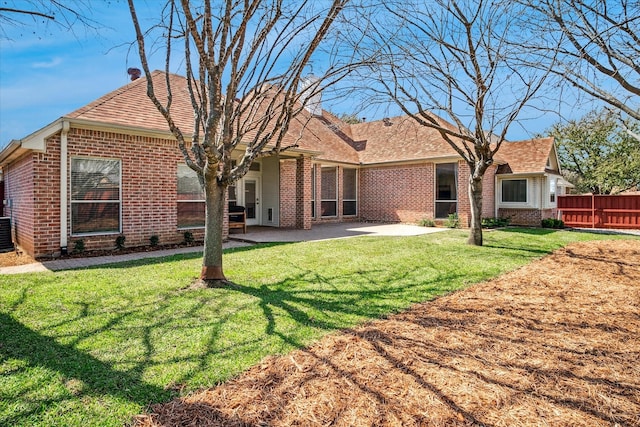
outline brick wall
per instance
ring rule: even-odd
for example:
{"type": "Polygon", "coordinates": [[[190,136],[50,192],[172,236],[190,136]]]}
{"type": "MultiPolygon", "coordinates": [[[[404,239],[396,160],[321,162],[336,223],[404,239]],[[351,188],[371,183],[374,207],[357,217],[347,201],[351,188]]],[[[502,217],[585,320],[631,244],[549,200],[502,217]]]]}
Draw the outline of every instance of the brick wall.
{"type": "Polygon", "coordinates": [[[60,197],[59,192],[60,184],[60,136],[56,135],[47,140],[46,153],[38,153],[34,155],[33,173],[34,185],[34,253],[38,256],[48,256],[59,255],[60,251],[60,197]]]}
{"type": "Polygon", "coordinates": [[[471,174],[468,164],[461,159],[458,163],[458,186],[457,190],[458,194],[458,203],[457,207],[458,215],[461,227],[469,227],[471,222],[471,209],[469,193],[469,181],[471,174]]]}
{"type": "Polygon", "coordinates": [[[307,230],[311,228],[311,213],[309,208],[311,197],[311,173],[312,163],[310,157],[301,157],[296,160],[296,228],[307,230]]]}
{"type": "Polygon", "coordinates": [[[483,200],[482,215],[484,218],[495,217],[495,174],[498,166],[492,165],[486,171],[483,178],[483,200]]]}
{"type": "Polygon", "coordinates": [[[534,209],[514,209],[500,208],[498,217],[506,217],[511,218],[511,225],[529,226],[540,227],[542,219],[551,218],[555,218],[557,214],[557,209],[546,209],[542,210],[534,209]]]}
{"type": "Polygon", "coordinates": [[[12,204],[11,207],[5,207],[4,215],[10,217],[12,221],[12,226],[16,231],[15,239],[18,246],[29,254],[33,254],[34,250],[34,183],[33,174],[34,160],[37,154],[28,153],[8,166],[4,168],[5,194],[5,199],[10,199],[12,204]]]}
{"type": "Polygon", "coordinates": [[[400,222],[416,222],[425,218],[434,218],[434,163],[430,163],[389,167],[376,167],[359,169],[359,216],[364,220],[400,222]]]}
{"type": "MultiPolygon", "coordinates": [[[[203,238],[203,229],[177,230],[177,164],[185,163],[175,141],[170,140],[81,129],[70,129],[68,136],[68,159],[69,181],[71,176],[71,159],[75,157],[117,159],[121,161],[121,227],[127,247],[149,245],[149,238],[153,235],[159,236],[160,244],[178,243],[184,240],[184,231],[191,231],[197,241],[203,238]]],[[[34,153],[12,164],[6,171],[8,196],[15,199],[14,213],[17,217],[19,244],[29,253],[38,257],[50,257],[60,255],[60,134],[47,139],[46,153],[34,153]]],[[[71,235],[71,207],[69,201],[67,208],[68,250],[73,250],[75,241],[82,239],[87,250],[114,248],[118,233],[95,235],[71,235]]]]}
{"type": "Polygon", "coordinates": [[[296,204],[296,173],[297,167],[295,159],[280,160],[280,222],[279,226],[282,228],[296,228],[296,215],[297,211],[296,204]]]}

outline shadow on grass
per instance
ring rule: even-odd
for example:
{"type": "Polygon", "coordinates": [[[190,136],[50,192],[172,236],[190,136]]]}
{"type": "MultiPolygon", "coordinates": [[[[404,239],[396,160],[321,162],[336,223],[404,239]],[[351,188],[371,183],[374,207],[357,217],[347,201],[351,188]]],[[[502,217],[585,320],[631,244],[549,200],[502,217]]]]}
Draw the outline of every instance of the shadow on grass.
{"type": "MultiPolygon", "coordinates": [[[[91,266],[81,267],[65,270],[63,271],[102,269],[107,268],[113,269],[162,264],[168,262],[198,259],[203,257],[202,252],[191,252],[165,256],[152,257],[152,256],[129,261],[121,261],[113,262],[91,266]]],[[[262,243],[249,246],[236,247],[225,249],[222,253],[227,254],[247,252],[271,247],[291,244],[296,242],[272,242],[270,243],[262,243]]]]}
{"type": "Polygon", "coordinates": [[[267,324],[265,330],[265,334],[278,336],[281,340],[298,349],[307,344],[294,338],[298,331],[293,329],[291,334],[286,334],[279,330],[275,311],[283,312],[298,325],[328,331],[341,329],[352,326],[361,320],[376,318],[396,312],[415,302],[429,300],[455,290],[451,285],[460,281],[464,275],[452,272],[442,272],[431,280],[406,283],[409,279],[410,272],[400,272],[382,282],[374,282],[373,277],[377,277],[381,272],[377,270],[369,270],[336,277],[323,277],[312,271],[307,271],[273,284],[256,287],[235,283],[229,284],[228,289],[257,298],[267,324]],[[336,280],[360,284],[359,289],[349,290],[335,289],[336,280]],[[325,289],[307,288],[318,283],[325,285],[325,289]],[[351,316],[352,321],[346,321],[343,316],[351,316]],[[406,302],[398,307],[398,300],[402,300],[406,302]]]}
{"type": "MultiPolygon", "coordinates": [[[[137,373],[116,371],[107,364],[70,346],[62,345],[51,338],[42,335],[25,326],[6,313],[0,313],[0,360],[17,359],[27,363],[31,367],[42,367],[52,372],[56,372],[63,376],[66,381],[73,381],[82,383],[81,395],[108,395],[144,406],[153,401],[167,400],[172,396],[170,392],[143,382],[137,373]]],[[[10,413],[8,418],[0,418],[0,425],[14,425],[37,413],[45,411],[56,402],[56,398],[50,396],[40,402],[33,402],[33,397],[26,398],[32,404],[10,413]]],[[[58,402],[69,399],[78,399],[77,393],[71,393],[67,396],[58,398],[58,402]]]]}

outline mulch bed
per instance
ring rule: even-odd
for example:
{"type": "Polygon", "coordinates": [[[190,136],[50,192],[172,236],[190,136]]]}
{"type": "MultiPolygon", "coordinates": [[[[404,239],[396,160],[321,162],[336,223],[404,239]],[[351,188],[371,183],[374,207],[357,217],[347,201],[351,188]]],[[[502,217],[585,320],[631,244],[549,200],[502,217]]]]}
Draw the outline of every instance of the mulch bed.
{"type": "Polygon", "coordinates": [[[26,254],[20,250],[0,253],[0,267],[6,267],[22,265],[32,263],[38,261],[46,261],[76,258],[85,258],[102,256],[121,255],[133,253],[153,252],[168,249],[174,249],[202,245],[202,242],[195,242],[191,244],[184,243],[174,244],[167,244],[152,246],[145,246],[125,247],[121,249],[89,250],[81,252],[70,252],[55,258],[47,257],[38,258],[37,260],[26,254]]]}
{"type": "Polygon", "coordinates": [[[556,426],[640,426],[640,241],[604,241],[574,244],[521,269],[427,303],[417,305],[406,312],[327,337],[313,346],[278,357],[269,357],[240,376],[224,384],[167,403],[151,406],[150,413],[135,418],[138,426],[556,426]]]}

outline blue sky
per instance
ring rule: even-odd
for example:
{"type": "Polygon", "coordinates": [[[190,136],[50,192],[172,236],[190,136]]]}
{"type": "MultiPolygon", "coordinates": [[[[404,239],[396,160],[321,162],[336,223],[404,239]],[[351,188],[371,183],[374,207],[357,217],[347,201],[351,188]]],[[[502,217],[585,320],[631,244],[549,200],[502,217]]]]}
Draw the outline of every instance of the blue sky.
{"type": "MultiPolygon", "coordinates": [[[[131,49],[131,43],[135,38],[126,0],[87,0],[90,6],[89,17],[101,25],[96,31],[78,25],[69,31],[54,25],[28,19],[24,20],[28,25],[12,25],[0,20],[0,149],[14,139],[20,139],[56,120],[60,117],[129,82],[127,67],[140,67],[136,51],[131,49]]],[[[544,115],[534,114],[520,126],[514,125],[507,137],[512,140],[525,139],[543,131],[559,119],[555,114],[544,115]]],[[[140,19],[144,23],[152,22],[158,11],[159,0],[137,0],[137,6],[140,19]]],[[[395,113],[393,109],[361,113],[369,120],[379,119],[390,113],[395,113]]],[[[164,69],[162,55],[150,60],[150,69],[164,69]]],[[[348,104],[343,103],[336,106],[334,112],[350,112],[348,104]]],[[[25,4],[23,0],[14,0],[15,5],[25,4]]]]}
{"type": "MultiPolygon", "coordinates": [[[[140,67],[136,51],[130,51],[130,44],[135,37],[127,4],[124,0],[90,0],[90,18],[100,22],[100,27],[95,31],[76,24],[72,32],[43,21],[24,20],[29,26],[16,26],[1,22],[0,41],[0,148],[13,139],[20,139],[112,90],[128,83],[129,77],[126,71],[129,66],[140,67]]],[[[150,19],[150,9],[159,2],[152,0],[148,2],[142,0],[140,6],[141,20],[150,19]]],[[[151,69],[162,68],[162,63],[150,62],[151,69]]]]}

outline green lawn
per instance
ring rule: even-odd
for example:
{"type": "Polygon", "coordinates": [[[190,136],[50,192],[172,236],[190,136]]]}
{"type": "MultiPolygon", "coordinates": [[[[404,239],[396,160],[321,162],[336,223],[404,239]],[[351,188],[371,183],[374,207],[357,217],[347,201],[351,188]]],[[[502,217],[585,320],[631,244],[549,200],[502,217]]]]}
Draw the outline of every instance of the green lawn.
{"type": "Polygon", "coordinates": [[[416,237],[364,237],[327,241],[258,246],[233,250],[225,254],[225,272],[238,286],[222,289],[189,289],[199,269],[200,257],[195,254],[117,264],[73,271],[0,277],[0,425],[23,426],[121,426],[151,403],[165,401],[181,393],[217,384],[236,375],[268,355],[283,353],[315,341],[327,333],[405,309],[411,305],[516,268],[570,242],[619,237],[562,231],[513,229],[485,233],[485,247],[466,246],[467,232],[456,230],[416,237]]]}

